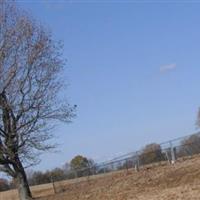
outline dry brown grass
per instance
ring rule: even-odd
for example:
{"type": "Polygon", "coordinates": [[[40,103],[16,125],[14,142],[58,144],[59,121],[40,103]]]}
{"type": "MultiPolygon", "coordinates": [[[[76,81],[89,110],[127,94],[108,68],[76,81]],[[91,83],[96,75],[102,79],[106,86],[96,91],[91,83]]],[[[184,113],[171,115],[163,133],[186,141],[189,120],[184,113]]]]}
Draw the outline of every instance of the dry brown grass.
{"type": "MultiPolygon", "coordinates": [[[[35,186],[31,187],[31,192],[32,190],[33,195],[35,198],[38,197],[47,196],[53,194],[54,194],[54,193],[53,189],[52,184],[47,184],[43,185],[35,186]]],[[[0,200],[19,200],[17,191],[15,190],[11,190],[6,192],[1,192],[0,195],[0,200]]]]}
{"type": "MultiPolygon", "coordinates": [[[[108,174],[104,176],[96,176],[89,180],[83,179],[59,182],[55,184],[57,189],[59,190],[57,194],[53,194],[52,184],[50,184],[32,187],[33,195],[39,200],[148,200],[200,200],[200,157],[198,156],[191,159],[188,159],[184,161],[180,161],[174,165],[152,166],[141,169],[138,173],[131,170],[127,173],[126,171],[122,171],[111,174],[108,174]]],[[[15,191],[10,191],[8,192],[0,193],[0,200],[17,200],[16,193],[15,191]]]]}

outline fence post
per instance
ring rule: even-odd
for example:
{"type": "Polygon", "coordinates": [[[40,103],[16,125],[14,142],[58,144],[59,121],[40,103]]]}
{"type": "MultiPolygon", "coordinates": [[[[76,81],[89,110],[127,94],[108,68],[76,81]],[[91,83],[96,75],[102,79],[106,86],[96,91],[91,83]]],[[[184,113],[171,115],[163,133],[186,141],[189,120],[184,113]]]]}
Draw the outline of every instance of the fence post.
{"type": "Polygon", "coordinates": [[[126,159],[126,164],[125,162],[127,173],[128,171],[128,159],[126,159]]]}
{"type": "Polygon", "coordinates": [[[94,164],[93,169],[93,175],[96,175],[96,166],[94,164]]]}
{"type": "Polygon", "coordinates": [[[103,166],[103,172],[105,175],[106,172],[106,168],[104,164],[103,166]]]}
{"type": "Polygon", "coordinates": [[[138,172],[139,172],[139,167],[137,162],[135,165],[135,171],[138,172]]]}
{"type": "Polygon", "coordinates": [[[54,181],[52,176],[51,175],[51,179],[53,190],[54,194],[56,194],[56,190],[54,181]]]}
{"type": "Polygon", "coordinates": [[[139,164],[140,166],[139,160],[139,156],[137,154],[137,160],[135,164],[135,171],[138,172],[139,172],[139,164]]]}
{"type": "Polygon", "coordinates": [[[176,158],[175,152],[175,148],[173,146],[172,142],[170,142],[171,152],[171,164],[175,164],[176,158]]]}
{"type": "Polygon", "coordinates": [[[170,160],[168,153],[168,150],[165,152],[167,160],[169,164],[171,163],[170,160]]]}

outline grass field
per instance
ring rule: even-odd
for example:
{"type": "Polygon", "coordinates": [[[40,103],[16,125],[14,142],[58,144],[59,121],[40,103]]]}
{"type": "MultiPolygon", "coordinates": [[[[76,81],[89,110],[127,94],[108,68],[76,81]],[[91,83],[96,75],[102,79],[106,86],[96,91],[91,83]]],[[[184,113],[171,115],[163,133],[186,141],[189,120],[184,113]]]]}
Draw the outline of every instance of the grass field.
{"type": "MultiPolygon", "coordinates": [[[[41,185],[32,187],[31,189],[35,198],[39,200],[200,200],[200,156],[197,156],[190,159],[179,161],[174,165],[168,165],[164,164],[161,166],[149,166],[142,169],[138,173],[131,169],[128,171],[120,171],[102,176],[95,176],[89,179],[85,178],[77,180],[65,181],[54,183],[58,193],[54,195],[52,184],[41,185]]],[[[18,200],[16,190],[0,193],[0,200],[18,200]]]]}

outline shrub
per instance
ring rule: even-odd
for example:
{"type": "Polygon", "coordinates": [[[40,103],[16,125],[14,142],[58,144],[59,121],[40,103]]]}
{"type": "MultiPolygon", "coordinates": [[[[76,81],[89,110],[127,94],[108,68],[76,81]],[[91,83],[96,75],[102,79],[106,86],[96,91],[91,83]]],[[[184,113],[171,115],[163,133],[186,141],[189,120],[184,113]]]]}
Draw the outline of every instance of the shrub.
{"type": "Polygon", "coordinates": [[[142,151],[139,157],[141,165],[142,164],[148,164],[150,163],[162,161],[164,158],[164,154],[163,156],[162,150],[160,145],[155,143],[150,144],[146,145],[144,149],[142,151]]]}

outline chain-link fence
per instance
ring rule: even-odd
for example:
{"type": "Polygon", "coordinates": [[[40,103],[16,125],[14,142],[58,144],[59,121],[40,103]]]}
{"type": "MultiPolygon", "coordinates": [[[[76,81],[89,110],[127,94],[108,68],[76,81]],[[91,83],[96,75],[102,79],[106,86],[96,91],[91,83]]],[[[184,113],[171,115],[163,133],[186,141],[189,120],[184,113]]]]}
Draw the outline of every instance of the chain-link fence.
{"type": "MultiPolygon", "coordinates": [[[[172,140],[159,144],[154,143],[147,145],[139,151],[129,153],[115,158],[109,161],[91,165],[86,168],[79,169],[75,170],[67,170],[65,180],[70,179],[67,184],[72,183],[79,183],[83,181],[87,181],[97,177],[98,176],[104,176],[104,174],[113,172],[121,170],[134,170],[138,171],[142,168],[150,166],[156,164],[156,165],[163,164],[174,164],[182,158],[187,158],[196,154],[200,153],[200,133],[195,134],[184,137],[172,140]]],[[[57,181],[56,178],[52,177],[54,191],[55,193],[66,190],[66,182],[67,181],[57,181]]]]}
{"type": "MultiPolygon", "coordinates": [[[[113,179],[115,177],[126,177],[125,174],[137,173],[139,171],[139,176],[148,177],[148,179],[152,179],[154,175],[148,170],[155,166],[176,164],[176,163],[194,156],[200,153],[200,133],[195,134],[162,143],[158,144],[154,143],[147,145],[139,151],[129,153],[115,158],[109,161],[95,164],[91,164],[88,167],[74,170],[65,170],[64,175],[62,172],[59,176],[50,172],[47,176],[48,176],[48,184],[39,185],[33,184],[37,186],[30,187],[36,197],[42,196],[43,194],[38,193],[38,187],[40,192],[41,190],[45,191],[44,193],[48,190],[48,194],[58,193],[66,191],[72,192],[75,191],[83,191],[84,187],[92,187],[92,185],[96,183],[92,180],[103,177],[108,174],[110,175],[105,178],[109,178],[105,180],[113,179]]],[[[17,196],[17,192],[15,190],[12,197],[17,196]]],[[[6,197],[5,199],[10,199],[6,197]]],[[[187,173],[187,170],[184,172],[187,173]]],[[[105,184],[105,188],[107,187],[105,184]]]]}
{"type": "MultiPolygon", "coordinates": [[[[142,173],[143,169],[148,169],[156,165],[161,165],[176,164],[176,162],[180,162],[182,160],[187,159],[195,155],[200,153],[200,133],[195,134],[158,144],[154,143],[147,145],[143,148],[138,151],[132,152],[115,158],[109,161],[100,163],[92,164],[90,163],[88,167],[83,168],[74,170],[67,170],[57,173],[48,172],[45,177],[46,183],[43,179],[41,183],[46,185],[40,185],[40,188],[44,188],[52,193],[56,193],[63,192],[71,188],[72,191],[74,186],[79,190],[86,183],[91,184],[93,180],[100,177],[104,177],[105,175],[110,173],[111,175],[115,176],[115,172],[121,171],[122,172],[128,172],[128,174],[134,171],[142,171],[141,176],[149,176],[149,173],[142,173]]],[[[32,189],[34,191],[37,186],[33,186],[32,189]]],[[[38,185],[38,181],[37,183],[31,185],[38,185]]]]}

